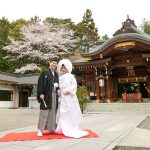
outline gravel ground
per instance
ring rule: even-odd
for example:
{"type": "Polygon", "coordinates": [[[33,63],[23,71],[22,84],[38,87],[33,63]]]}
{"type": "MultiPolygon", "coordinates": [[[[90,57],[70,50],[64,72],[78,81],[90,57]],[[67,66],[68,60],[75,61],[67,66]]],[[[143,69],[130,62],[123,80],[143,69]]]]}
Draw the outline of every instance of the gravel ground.
{"type": "Polygon", "coordinates": [[[23,108],[18,108],[20,109],[0,109],[0,132],[2,131],[14,129],[30,126],[35,125],[37,125],[38,121],[38,117],[39,117],[38,113],[32,113],[32,111],[26,108],[27,109],[23,108]]]}

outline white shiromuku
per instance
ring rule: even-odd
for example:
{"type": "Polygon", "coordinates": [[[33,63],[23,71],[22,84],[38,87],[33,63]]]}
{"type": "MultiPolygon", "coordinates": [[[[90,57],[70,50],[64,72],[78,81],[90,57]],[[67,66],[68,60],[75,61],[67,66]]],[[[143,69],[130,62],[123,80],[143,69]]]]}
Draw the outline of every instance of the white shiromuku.
{"type": "MultiPolygon", "coordinates": [[[[74,75],[73,76],[69,70],[68,73],[66,73],[60,76],[59,81],[60,91],[61,95],[59,98],[60,103],[57,114],[57,124],[56,133],[62,133],[66,136],[70,137],[79,138],[88,135],[88,132],[80,130],[79,128],[79,124],[83,118],[80,108],[78,100],[76,93],[77,89],[77,83],[75,78],[74,75]],[[63,93],[67,92],[65,91],[69,91],[71,93],[68,95],[64,95],[63,93]]],[[[67,64],[63,63],[60,65],[64,64],[67,69],[67,64]]]]}

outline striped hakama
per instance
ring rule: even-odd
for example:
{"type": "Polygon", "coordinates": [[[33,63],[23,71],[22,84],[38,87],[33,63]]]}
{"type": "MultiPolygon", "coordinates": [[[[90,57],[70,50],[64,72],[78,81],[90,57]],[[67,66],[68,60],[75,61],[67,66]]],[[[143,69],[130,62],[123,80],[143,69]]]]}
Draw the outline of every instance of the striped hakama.
{"type": "Polygon", "coordinates": [[[52,94],[52,108],[50,109],[44,110],[40,110],[39,120],[38,124],[38,128],[41,132],[42,131],[46,130],[50,132],[52,131],[55,131],[56,127],[56,91],[53,91],[52,94]]]}

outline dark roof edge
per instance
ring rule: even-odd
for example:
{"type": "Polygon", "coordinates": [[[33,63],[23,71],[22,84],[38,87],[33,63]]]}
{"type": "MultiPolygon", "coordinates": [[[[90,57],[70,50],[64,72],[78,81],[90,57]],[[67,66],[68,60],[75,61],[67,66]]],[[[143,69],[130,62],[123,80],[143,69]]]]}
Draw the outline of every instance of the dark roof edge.
{"type": "Polygon", "coordinates": [[[114,44],[121,41],[127,41],[130,37],[130,40],[138,41],[141,40],[146,42],[144,43],[150,44],[150,35],[146,34],[130,33],[126,33],[124,34],[120,34],[111,38],[112,39],[109,39],[103,43],[104,44],[97,46],[94,50],[93,48],[93,52],[89,53],[91,52],[87,53],[82,53],[81,55],[82,57],[91,56],[97,54],[97,53],[102,51],[113,44],[114,44]]]}
{"type": "Polygon", "coordinates": [[[111,58],[104,58],[106,59],[96,60],[92,61],[91,59],[91,61],[83,62],[74,62],[73,64],[74,66],[79,65],[88,65],[88,64],[92,65],[96,65],[98,62],[98,64],[102,64],[106,62],[110,62],[111,60],[111,58]]]}
{"type": "Polygon", "coordinates": [[[22,77],[35,76],[39,76],[39,74],[38,73],[32,74],[20,74],[20,75],[13,73],[9,73],[0,71],[0,74],[5,75],[16,77],[22,77]]]}

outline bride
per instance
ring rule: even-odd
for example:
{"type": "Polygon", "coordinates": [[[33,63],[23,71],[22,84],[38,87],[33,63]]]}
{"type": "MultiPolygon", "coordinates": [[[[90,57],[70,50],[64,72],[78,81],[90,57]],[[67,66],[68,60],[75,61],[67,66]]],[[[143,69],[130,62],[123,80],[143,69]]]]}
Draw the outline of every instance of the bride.
{"type": "Polygon", "coordinates": [[[59,85],[60,89],[59,94],[59,100],[60,104],[57,113],[57,127],[55,131],[55,132],[59,134],[63,134],[66,136],[75,138],[79,138],[85,136],[87,136],[89,133],[87,131],[83,131],[79,129],[79,124],[81,121],[83,117],[81,112],[78,100],[76,94],[77,87],[77,83],[75,77],[71,74],[72,70],[72,63],[67,59],[62,59],[64,60],[60,60],[58,64],[57,70],[60,76],[59,81],[59,85]]]}

